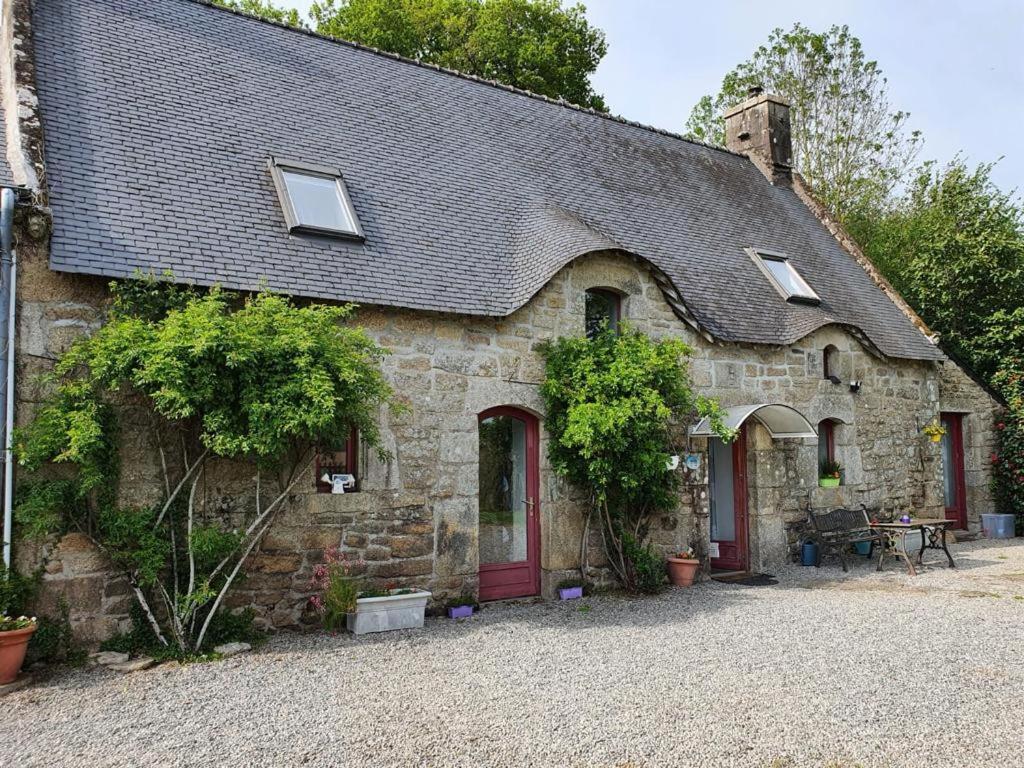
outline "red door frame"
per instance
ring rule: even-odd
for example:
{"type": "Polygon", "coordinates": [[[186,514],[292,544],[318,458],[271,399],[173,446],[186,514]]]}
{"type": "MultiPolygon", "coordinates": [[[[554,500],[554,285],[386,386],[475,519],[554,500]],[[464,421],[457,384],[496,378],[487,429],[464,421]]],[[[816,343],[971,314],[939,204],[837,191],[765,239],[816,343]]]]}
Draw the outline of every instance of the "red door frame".
{"type": "Polygon", "coordinates": [[[734,509],[736,537],[735,542],[719,542],[719,557],[711,559],[711,568],[718,570],[734,570],[747,571],[749,563],[748,497],[747,474],[747,451],[746,428],[745,424],[740,426],[738,435],[731,445],[733,470],[734,509]]]}
{"type": "Polygon", "coordinates": [[[527,559],[517,563],[479,564],[479,600],[484,601],[537,595],[540,591],[540,571],[539,566],[540,542],[539,529],[540,507],[539,482],[539,421],[533,414],[513,406],[500,406],[485,410],[478,415],[478,422],[494,416],[510,416],[524,422],[526,429],[526,486],[528,497],[534,504],[527,504],[527,559]]]}
{"type": "Polygon", "coordinates": [[[948,434],[952,449],[954,506],[945,508],[945,517],[957,522],[961,530],[967,530],[967,514],[963,435],[963,414],[947,412],[942,412],[940,416],[940,420],[949,424],[948,434]]]}

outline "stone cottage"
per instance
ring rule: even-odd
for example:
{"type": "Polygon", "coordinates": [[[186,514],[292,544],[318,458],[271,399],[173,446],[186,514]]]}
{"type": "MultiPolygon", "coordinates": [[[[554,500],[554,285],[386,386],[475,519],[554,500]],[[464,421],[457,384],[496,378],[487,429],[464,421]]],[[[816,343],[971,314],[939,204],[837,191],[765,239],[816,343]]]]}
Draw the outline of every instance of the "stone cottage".
{"type": "MultiPolygon", "coordinates": [[[[75,337],[100,323],[108,280],[169,269],[178,280],[245,290],[266,286],[304,298],[359,303],[358,321],[390,352],[385,372],[410,410],[381,424],[394,461],[382,465],[353,439],[345,452],[323,457],[248,564],[249,576],[232,595],[233,606],[253,605],[266,622],[282,627],[300,622],[310,571],[326,547],[340,544],[366,560],[368,576],[445,595],[471,589],[483,599],[550,594],[555,583],[578,567],[584,515],[575,492],[552,474],[546,458],[538,341],[584,331],[598,320],[627,323],[655,337],[678,336],[695,349],[690,371],[700,392],[719,398],[742,437],[726,446],[696,423],[686,443],[678,510],[658,521],[652,540],[665,551],[696,541],[710,554],[710,569],[765,570],[789,558],[808,508],[853,505],[954,518],[961,529],[974,530],[990,507],[988,465],[996,400],[942,352],[934,336],[818,203],[791,167],[790,107],[770,94],[756,93],[727,115],[728,150],[705,146],[666,132],[366,48],[254,19],[195,0],[16,0],[4,4],[0,64],[5,125],[1,185],[16,190],[16,417],[23,423],[39,396],[36,379],[75,337]],[[836,459],[844,467],[840,488],[818,488],[819,460],[836,459]],[[936,419],[948,428],[942,443],[932,444],[921,430],[936,419]],[[331,493],[335,475],[352,475],[348,493],[331,493]]],[[[18,558],[45,564],[48,593],[69,595],[78,632],[99,639],[124,623],[129,597],[82,537],[70,536],[43,549],[21,546],[18,558]]],[[[152,489],[152,450],[142,429],[125,436],[137,459],[119,492],[128,499],[152,489]]],[[[213,473],[201,491],[213,506],[232,490],[213,473]]],[[[599,540],[589,561],[600,565],[599,540]]]]}

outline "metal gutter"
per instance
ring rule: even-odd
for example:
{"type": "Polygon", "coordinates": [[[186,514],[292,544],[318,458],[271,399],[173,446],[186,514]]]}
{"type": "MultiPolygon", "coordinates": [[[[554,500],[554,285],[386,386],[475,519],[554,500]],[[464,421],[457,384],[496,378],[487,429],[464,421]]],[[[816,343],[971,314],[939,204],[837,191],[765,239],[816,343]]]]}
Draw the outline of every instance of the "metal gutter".
{"type": "Polygon", "coordinates": [[[16,194],[12,188],[3,188],[0,192],[0,337],[6,345],[6,352],[0,359],[0,386],[5,394],[5,415],[3,431],[4,462],[3,517],[3,560],[5,569],[10,569],[11,559],[13,490],[13,448],[15,348],[15,318],[16,258],[12,245],[13,220],[16,194]]]}

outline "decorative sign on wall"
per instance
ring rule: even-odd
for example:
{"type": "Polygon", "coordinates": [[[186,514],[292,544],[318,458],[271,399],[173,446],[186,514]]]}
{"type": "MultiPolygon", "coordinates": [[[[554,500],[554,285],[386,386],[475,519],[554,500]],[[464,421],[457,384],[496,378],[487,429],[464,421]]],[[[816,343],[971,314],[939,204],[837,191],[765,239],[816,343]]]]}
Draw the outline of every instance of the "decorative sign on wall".
{"type": "Polygon", "coordinates": [[[687,454],[685,457],[685,464],[686,468],[692,471],[699,469],[701,460],[700,454],[687,454]]]}
{"type": "Polygon", "coordinates": [[[709,558],[720,558],[719,547],[719,542],[710,542],[709,547],[709,558]]]}

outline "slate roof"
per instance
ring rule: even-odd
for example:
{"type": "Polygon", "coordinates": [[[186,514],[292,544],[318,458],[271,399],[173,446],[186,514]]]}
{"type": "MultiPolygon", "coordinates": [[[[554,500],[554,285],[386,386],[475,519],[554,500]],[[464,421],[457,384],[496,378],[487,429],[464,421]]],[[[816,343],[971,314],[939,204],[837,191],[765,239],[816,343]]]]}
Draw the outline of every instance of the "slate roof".
{"type": "Polygon", "coordinates": [[[348,44],[285,28],[190,0],[37,0],[34,19],[37,74],[54,223],[50,264],[53,269],[118,277],[141,270],[172,270],[178,278],[241,288],[268,286],[298,295],[466,314],[504,316],[522,305],[564,264],[593,249],[617,247],[646,259],[705,330],[720,341],[789,344],[827,323],[858,327],[885,355],[933,360],[943,356],[869,278],[789,188],[771,186],[748,159],[675,136],[348,44]],[[341,167],[367,239],[362,243],[288,234],[266,165],[270,155],[341,167]],[[823,300],[820,307],[787,304],[779,296],[742,249],[749,246],[785,252],[823,300]]]}

